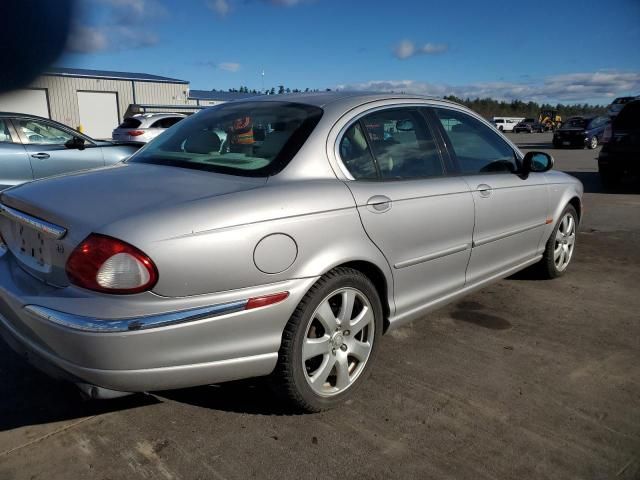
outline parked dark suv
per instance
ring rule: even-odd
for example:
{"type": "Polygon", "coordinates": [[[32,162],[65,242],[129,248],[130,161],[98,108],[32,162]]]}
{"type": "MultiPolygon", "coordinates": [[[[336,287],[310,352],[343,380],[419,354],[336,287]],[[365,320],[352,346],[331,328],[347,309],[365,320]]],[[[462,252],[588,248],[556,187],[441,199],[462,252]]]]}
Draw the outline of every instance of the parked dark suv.
{"type": "Polygon", "coordinates": [[[625,175],[640,175],[640,100],[636,100],[626,104],[620,112],[612,121],[606,129],[603,136],[603,147],[598,158],[598,166],[602,182],[606,185],[615,185],[625,175]]]}
{"type": "Polygon", "coordinates": [[[610,122],[609,116],[576,116],[568,119],[562,126],[562,127],[554,132],[553,141],[554,148],[569,147],[577,147],[595,149],[601,141],[606,127],[610,122]]]}
{"type": "Polygon", "coordinates": [[[538,122],[533,118],[526,118],[518,123],[513,129],[513,133],[527,132],[528,133],[538,132],[541,133],[545,131],[544,125],[538,122]]]}

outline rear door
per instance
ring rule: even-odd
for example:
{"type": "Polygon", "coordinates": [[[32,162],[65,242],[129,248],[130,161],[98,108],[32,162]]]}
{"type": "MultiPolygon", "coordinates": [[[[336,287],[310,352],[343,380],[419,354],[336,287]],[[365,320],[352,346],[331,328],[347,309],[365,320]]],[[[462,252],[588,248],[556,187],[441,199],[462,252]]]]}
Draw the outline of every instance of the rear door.
{"type": "Polygon", "coordinates": [[[67,148],[64,144],[75,137],[84,138],[61,126],[45,120],[26,118],[18,118],[13,121],[17,132],[26,148],[32,168],[34,178],[41,178],[73,171],[100,167],[104,165],[102,149],[98,146],[87,140],[83,149],[67,148]]]}
{"type": "Polygon", "coordinates": [[[520,173],[520,161],[512,147],[497,133],[479,120],[464,112],[443,107],[434,109],[439,120],[448,149],[457,163],[459,170],[472,192],[475,205],[475,224],[473,232],[473,248],[467,272],[467,284],[483,280],[536,257],[542,235],[548,220],[548,196],[546,180],[544,173],[531,173],[524,175],[520,173]]]}
{"type": "Polygon", "coordinates": [[[0,118],[0,190],[34,179],[27,153],[25,148],[20,141],[12,125],[12,122],[7,118],[0,118]]]}
{"type": "Polygon", "coordinates": [[[386,257],[393,270],[396,307],[398,313],[410,311],[463,287],[465,279],[465,270],[469,259],[474,218],[474,209],[472,196],[465,181],[459,177],[446,177],[447,167],[434,136],[420,110],[413,107],[396,107],[378,110],[363,116],[351,124],[339,141],[340,159],[355,180],[346,182],[354,196],[363,225],[368,235],[386,257]]]}

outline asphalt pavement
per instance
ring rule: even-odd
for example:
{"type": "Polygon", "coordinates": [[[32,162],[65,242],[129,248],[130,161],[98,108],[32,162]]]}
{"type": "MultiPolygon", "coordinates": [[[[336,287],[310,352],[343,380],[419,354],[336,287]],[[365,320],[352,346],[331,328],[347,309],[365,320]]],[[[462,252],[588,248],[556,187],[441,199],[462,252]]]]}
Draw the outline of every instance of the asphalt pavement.
{"type": "Polygon", "coordinates": [[[596,166],[597,150],[553,150],[549,133],[509,135],[525,149],[542,149],[555,155],[557,169],[570,172],[585,182],[585,213],[573,262],[564,278],[541,282],[524,273],[502,281],[384,337],[372,376],[351,403],[323,414],[295,415],[274,399],[263,381],[255,380],[98,402],[83,402],[73,387],[57,382],[32,369],[0,342],[0,479],[235,479],[258,478],[299,479],[435,478],[440,479],[640,479],[640,188],[629,183],[612,192],[601,189],[596,166]]]}

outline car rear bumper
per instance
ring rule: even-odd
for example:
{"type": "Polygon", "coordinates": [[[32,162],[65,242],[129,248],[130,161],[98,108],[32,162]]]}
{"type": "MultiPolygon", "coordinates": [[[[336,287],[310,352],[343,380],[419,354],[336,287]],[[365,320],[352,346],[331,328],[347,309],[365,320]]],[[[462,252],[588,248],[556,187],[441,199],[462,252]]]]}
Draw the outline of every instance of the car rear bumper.
{"type": "MultiPolygon", "coordinates": [[[[198,298],[199,303],[208,303],[193,309],[193,298],[172,299],[148,295],[141,301],[153,301],[153,310],[158,310],[158,303],[172,307],[163,312],[144,315],[110,317],[104,294],[97,297],[95,315],[87,314],[87,297],[77,301],[85,304],[85,314],[71,314],[52,308],[54,295],[32,295],[41,282],[25,273],[13,260],[11,254],[0,254],[0,333],[14,350],[26,356],[37,367],[51,375],[116,391],[135,392],[163,390],[215,383],[270,374],[275,366],[283,329],[300,300],[317,278],[299,279],[198,298]],[[245,299],[288,290],[290,296],[280,303],[249,310],[244,309],[245,299]]],[[[141,296],[130,296],[131,311],[140,312],[141,296]]],[[[122,304],[116,311],[122,312],[122,304]]]]}

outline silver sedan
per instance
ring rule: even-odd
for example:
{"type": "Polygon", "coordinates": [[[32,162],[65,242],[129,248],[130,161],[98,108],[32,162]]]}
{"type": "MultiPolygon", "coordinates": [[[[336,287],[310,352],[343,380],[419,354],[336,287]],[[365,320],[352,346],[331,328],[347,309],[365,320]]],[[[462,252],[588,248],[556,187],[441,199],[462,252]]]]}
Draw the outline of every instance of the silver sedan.
{"type": "Polygon", "coordinates": [[[284,395],[305,411],[317,411],[337,405],[352,394],[370,371],[383,334],[528,266],[546,279],[565,274],[573,256],[582,207],[582,185],[575,178],[552,170],[553,159],[543,152],[522,153],[486,121],[468,109],[448,101],[405,95],[326,93],[310,95],[266,97],[216,106],[187,118],[120,165],[26,184],[3,192],[0,198],[0,331],[10,344],[48,371],[70,379],[94,397],[195,386],[270,374],[284,395]]]}

